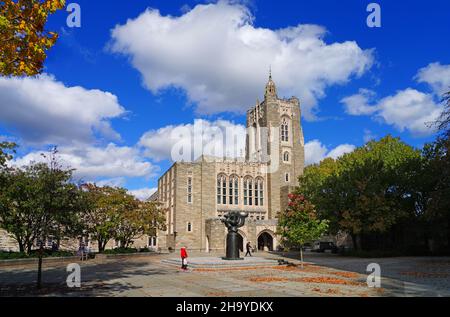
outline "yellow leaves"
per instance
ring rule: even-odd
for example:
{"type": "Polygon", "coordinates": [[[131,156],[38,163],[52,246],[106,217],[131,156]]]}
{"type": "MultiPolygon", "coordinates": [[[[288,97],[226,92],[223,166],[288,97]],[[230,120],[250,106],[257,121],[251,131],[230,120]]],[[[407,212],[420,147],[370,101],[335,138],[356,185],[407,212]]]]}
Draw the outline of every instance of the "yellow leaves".
{"type": "Polygon", "coordinates": [[[26,22],[22,20],[19,25],[19,29],[20,29],[24,30],[26,27],[26,22]]]}
{"type": "Polygon", "coordinates": [[[41,72],[46,56],[46,51],[54,45],[58,37],[57,33],[53,32],[46,32],[45,25],[47,21],[48,15],[64,7],[66,1],[60,0],[18,0],[16,1],[3,1],[2,6],[2,11],[0,15],[0,44],[2,48],[2,53],[0,56],[0,75],[28,76],[37,74],[41,72]]]}

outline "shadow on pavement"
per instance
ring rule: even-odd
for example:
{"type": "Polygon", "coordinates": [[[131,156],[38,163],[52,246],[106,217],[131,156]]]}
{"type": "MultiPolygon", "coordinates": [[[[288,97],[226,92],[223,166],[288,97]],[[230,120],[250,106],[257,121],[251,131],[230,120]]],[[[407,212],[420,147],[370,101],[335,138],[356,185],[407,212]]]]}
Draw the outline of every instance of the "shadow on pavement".
{"type": "Polygon", "coordinates": [[[70,272],[66,272],[66,265],[56,267],[44,268],[42,276],[43,285],[41,290],[37,290],[36,286],[37,276],[37,268],[28,267],[25,269],[12,269],[0,271],[0,296],[4,297],[13,296],[106,296],[117,295],[123,292],[141,289],[142,286],[127,283],[124,279],[142,276],[171,274],[170,270],[161,268],[148,266],[148,263],[123,260],[108,261],[103,263],[93,263],[81,264],[81,288],[69,288],[65,282],[70,272]]]}
{"type": "MultiPolygon", "coordinates": [[[[306,252],[304,254],[304,261],[316,265],[343,271],[354,272],[368,276],[371,272],[366,271],[368,264],[373,263],[379,264],[381,269],[382,287],[386,290],[385,296],[450,296],[450,257],[405,257],[367,258],[349,257],[335,254],[306,252]]],[[[271,252],[273,255],[282,256],[289,259],[300,260],[299,252],[271,252]]]]}

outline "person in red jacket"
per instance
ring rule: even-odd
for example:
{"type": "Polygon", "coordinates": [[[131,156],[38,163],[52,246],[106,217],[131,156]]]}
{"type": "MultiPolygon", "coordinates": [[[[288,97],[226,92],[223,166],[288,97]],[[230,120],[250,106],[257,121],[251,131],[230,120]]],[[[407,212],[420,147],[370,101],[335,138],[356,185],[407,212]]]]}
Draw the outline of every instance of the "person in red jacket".
{"type": "Polygon", "coordinates": [[[182,263],[181,267],[183,270],[187,270],[187,260],[188,256],[187,251],[187,247],[182,247],[180,251],[180,252],[182,263]]]}

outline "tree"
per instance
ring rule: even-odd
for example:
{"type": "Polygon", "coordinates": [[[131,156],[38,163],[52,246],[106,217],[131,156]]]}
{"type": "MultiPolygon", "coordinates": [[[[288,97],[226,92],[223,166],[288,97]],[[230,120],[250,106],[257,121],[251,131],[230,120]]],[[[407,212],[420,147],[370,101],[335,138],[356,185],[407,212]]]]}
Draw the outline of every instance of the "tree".
{"type": "Polygon", "coordinates": [[[18,145],[12,142],[0,142],[0,168],[5,168],[6,166],[7,161],[11,160],[13,158],[13,154],[15,154],[15,150],[17,146],[18,145]]]}
{"type": "MultiPolygon", "coordinates": [[[[7,178],[9,175],[10,168],[7,166],[7,162],[13,159],[13,155],[15,154],[15,150],[17,146],[15,143],[9,142],[0,142],[0,202],[7,178]]],[[[1,204],[0,206],[0,210],[2,208],[1,204]]]]}
{"type": "Polygon", "coordinates": [[[125,189],[106,186],[104,187],[99,187],[94,184],[85,184],[83,187],[87,201],[88,201],[84,216],[84,222],[87,228],[87,232],[91,234],[93,238],[97,240],[99,252],[103,252],[107,244],[111,239],[116,238],[121,224],[122,215],[133,209],[135,205],[135,200],[133,196],[129,195],[125,189]]]}
{"type": "Polygon", "coordinates": [[[413,181],[421,163],[420,152],[402,142],[397,138],[388,136],[378,141],[371,141],[356,150],[341,157],[334,162],[329,160],[321,162],[318,166],[308,167],[300,180],[299,194],[303,194],[316,206],[319,217],[330,221],[330,230],[333,234],[340,230],[349,233],[352,238],[356,249],[363,249],[362,238],[386,233],[403,218],[414,214],[416,208],[413,181]]]}
{"type": "Polygon", "coordinates": [[[439,131],[450,133],[450,91],[449,91],[443,95],[442,104],[443,102],[444,108],[440,116],[436,121],[435,124],[437,127],[439,131]]]}
{"type": "Polygon", "coordinates": [[[49,159],[49,163],[33,163],[22,168],[16,168],[11,171],[0,199],[0,206],[0,226],[12,234],[18,242],[20,251],[30,254],[34,241],[38,241],[39,246],[38,279],[37,287],[41,288],[42,266],[42,260],[44,248],[44,241],[51,236],[59,237],[68,235],[73,224],[77,219],[76,215],[84,205],[82,201],[81,192],[77,186],[71,182],[72,170],[62,168],[56,156],[57,152],[56,147],[49,156],[43,155],[49,159]]]}
{"type": "Polygon", "coordinates": [[[303,195],[289,194],[289,201],[288,208],[283,212],[279,214],[278,221],[278,233],[288,242],[293,244],[300,245],[301,265],[303,269],[303,245],[307,242],[315,240],[321,237],[328,230],[328,221],[318,219],[315,208],[303,195]]]}
{"type": "Polygon", "coordinates": [[[45,28],[49,15],[64,7],[66,0],[2,0],[0,4],[0,74],[4,75],[23,76],[29,76],[41,73],[44,62],[47,56],[47,52],[55,43],[58,37],[57,33],[47,31],[45,28]]]}
{"type": "Polygon", "coordinates": [[[332,232],[336,232],[339,230],[338,215],[332,213],[336,210],[333,208],[327,208],[328,199],[327,194],[325,191],[324,182],[333,174],[337,173],[338,165],[337,161],[331,158],[326,158],[318,164],[311,165],[305,168],[303,175],[299,179],[299,186],[297,190],[297,194],[306,196],[309,201],[313,202],[317,208],[317,213],[319,218],[329,220],[329,230],[332,232]]]}
{"type": "Polygon", "coordinates": [[[142,202],[134,198],[134,201],[129,208],[124,209],[121,215],[118,229],[116,232],[116,239],[120,241],[122,247],[128,248],[132,242],[133,239],[136,239],[143,235],[155,236],[157,229],[165,230],[165,212],[157,203],[148,201],[142,202]]]}
{"type": "Polygon", "coordinates": [[[145,234],[154,235],[157,229],[165,229],[165,221],[164,212],[156,202],[141,202],[128,193],[126,189],[106,186],[100,187],[93,184],[85,184],[83,187],[88,203],[85,211],[84,220],[87,230],[98,243],[99,252],[103,252],[108,242],[112,239],[120,241],[122,247],[129,247],[133,240],[145,234]]]}
{"type": "Polygon", "coordinates": [[[435,236],[437,240],[447,240],[447,247],[450,252],[450,131],[445,135],[438,137],[435,142],[425,145],[422,152],[423,160],[423,167],[421,175],[421,179],[416,183],[424,183],[424,189],[422,193],[424,204],[424,216],[426,221],[430,223],[431,231],[429,236],[435,236]],[[446,237],[439,234],[446,229],[446,237]],[[443,226],[447,228],[439,230],[443,226]]]}

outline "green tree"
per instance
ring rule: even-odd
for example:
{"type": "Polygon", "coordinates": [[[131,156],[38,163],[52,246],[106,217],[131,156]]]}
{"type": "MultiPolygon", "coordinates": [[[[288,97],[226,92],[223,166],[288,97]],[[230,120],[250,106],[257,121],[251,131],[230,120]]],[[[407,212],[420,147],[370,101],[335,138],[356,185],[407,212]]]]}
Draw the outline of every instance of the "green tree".
{"type": "Polygon", "coordinates": [[[296,193],[303,195],[309,200],[314,203],[317,209],[318,218],[329,220],[329,230],[336,232],[339,230],[338,215],[332,213],[336,210],[333,208],[328,208],[328,198],[325,191],[324,182],[333,174],[337,173],[338,165],[337,161],[331,158],[326,158],[318,164],[311,165],[305,168],[304,173],[299,179],[299,186],[296,193]]]}
{"type": "Polygon", "coordinates": [[[136,199],[132,202],[130,201],[130,208],[122,209],[122,213],[120,216],[119,226],[114,237],[121,242],[121,246],[126,248],[130,246],[133,239],[137,239],[144,235],[155,236],[157,229],[165,230],[165,211],[155,202],[147,201],[143,202],[136,199]]]}
{"type": "Polygon", "coordinates": [[[416,184],[422,184],[423,188],[420,192],[423,203],[424,217],[426,222],[429,223],[429,235],[434,236],[435,240],[446,240],[448,251],[450,251],[450,131],[446,134],[438,137],[435,142],[425,145],[422,152],[423,158],[423,167],[420,176],[420,180],[417,180],[416,184]],[[446,236],[441,235],[442,231],[446,231],[446,236]]]}
{"type": "Polygon", "coordinates": [[[307,201],[303,195],[290,194],[288,207],[285,211],[280,213],[278,217],[278,232],[284,240],[291,244],[300,245],[300,254],[302,269],[303,267],[303,245],[308,242],[318,239],[328,230],[328,221],[318,219],[314,205],[307,201]]]}
{"type": "Polygon", "coordinates": [[[103,252],[108,242],[112,239],[117,237],[123,215],[133,209],[136,205],[134,197],[128,194],[126,190],[121,188],[116,188],[107,186],[103,187],[96,186],[95,184],[85,184],[83,187],[88,204],[84,216],[84,223],[86,224],[87,232],[90,233],[93,238],[97,240],[99,252],[103,252]]]}
{"type": "Polygon", "coordinates": [[[437,127],[439,131],[446,133],[450,133],[450,91],[449,91],[443,95],[442,101],[444,108],[440,116],[436,121],[435,124],[437,127]]]}
{"type": "Polygon", "coordinates": [[[2,0],[0,4],[0,74],[5,75],[24,76],[29,76],[39,74],[42,70],[44,62],[47,56],[47,52],[55,43],[58,37],[57,33],[47,31],[45,28],[49,15],[64,7],[66,0],[2,0]]]}
{"type": "Polygon", "coordinates": [[[18,145],[12,142],[0,142],[0,169],[2,169],[6,167],[6,163],[13,158],[13,156],[18,145]]]}
{"type": "Polygon", "coordinates": [[[421,163],[420,152],[400,141],[400,139],[388,136],[378,141],[372,141],[350,153],[343,156],[335,161],[324,161],[320,164],[306,169],[304,176],[300,178],[300,185],[298,193],[303,194],[316,206],[320,218],[330,220],[330,231],[335,233],[341,230],[349,233],[353,240],[355,248],[359,249],[363,248],[361,237],[374,234],[384,234],[403,218],[415,213],[414,187],[412,185],[412,181],[421,163]]]}
{"type": "Polygon", "coordinates": [[[42,267],[42,259],[44,248],[44,241],[51,236],[55,237],[68,236],[83,206],[81,191],[76,185],[71,182],[72,170],[62,168],[57,159],[57,152],[56,148],[48,155],[43,155],[49,159],[48,163],[33,163],[22,168],[15,168],[11,170],[7,179],[7,184],[0,197],[0,226],[12,234],[18,242],[20,250],[30,254],[34,242],[38,241],[39,247],[38,278],[38,287],[41,287],[42,267]]]}
{"type": "MultiPolygon", "coordinates": [[[[13,159],[17,145],[15,143],[9,142],[0,142],[0,203],[1,201],[1,197],[3,193],[10,170],[10,167],[7,166],[7,162],[13,159]]],[[[0,210],[2,208],[1,204],[0,206],[0,210]]]]}

